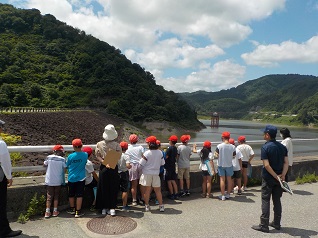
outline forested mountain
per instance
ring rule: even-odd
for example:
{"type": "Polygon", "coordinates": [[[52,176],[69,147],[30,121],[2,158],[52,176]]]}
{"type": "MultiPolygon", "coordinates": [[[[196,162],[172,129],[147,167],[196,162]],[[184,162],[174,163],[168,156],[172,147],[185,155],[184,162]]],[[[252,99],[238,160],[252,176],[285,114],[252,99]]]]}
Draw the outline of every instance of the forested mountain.
{"type": "Polygon", "coordinates": [[[7,4],[0,4],[0,107],[20,106],[41,107],[54,107],[73,108],[84,107],[104,109],[109,113],[134,122],[161,120],[178,123],[184,126],[190,125],[194,129],[200,125],[196,117],[196,112],[178,95],[171,91],[166,91],[162,86],[156,85],[153,75],[145,70],[139,65],[131,62],[116,48],[91,36],[80,30],[67,25],[59,21],[52,15],[41,15],[39,10],[34,9],[30,10],[17,9],[7,4]]]}
{"type": "Polygon", "coordinates": [[[221,117],[226,118],[235,118],[239,119],[246,118],[248,114],[269,113],[277,115],[284,114],[297,114],[296,120],[307,124],[315,121],[318,114],[318,77],[292,74],[285,75],[269,75],[253,80],[248,81],[234,88],[218,91],[220,92],[208,92],[200,91],[192,93],[181,93],[182,97],[197,110],[198,114],[208,115],[212,112],[220,112],[221,117]]]}

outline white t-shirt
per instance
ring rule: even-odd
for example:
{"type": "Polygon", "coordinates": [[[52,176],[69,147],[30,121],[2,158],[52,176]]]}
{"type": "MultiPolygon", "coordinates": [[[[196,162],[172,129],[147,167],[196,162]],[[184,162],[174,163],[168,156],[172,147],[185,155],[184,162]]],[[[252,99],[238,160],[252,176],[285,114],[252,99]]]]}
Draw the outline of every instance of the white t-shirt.
{"type": "Polygon", "coordinates": [[[160,171],[160,166],[164,165],[165,164],[165,160],[164,160],[162,151],[160,150],[148,150],[144,153],[144,157],[148,160],[143,159],[145,158],[140,159],[140,163],[142,166],[142,174],[149,175],[159,175],[160,171]]]}
{"type": "Polygon", "coordinates": [[[64,158],[60,156],[56,155],[52,154],[54,155],[49,155],[44,162],[44,165],[47,166],[46,174],[45,179],[45,184],[49,186],[61,186],[64,181],[65,177],[64,171],[66,167],[65,158],[64,158]]]}
{"type": "Polygon", "coordinates": [[[281,143],[286,146],[288,153],[288,158],[289,166],[292,166],[293,164],[293,145],[290,137],[286,138],[281,142],[281,143]]]}
{"type": "Polygon", "coordinates": [[[93,180],[93,175],[92,173],[94,172],[94,168],[93,163],[89,160],[87,160],[87,162],[85,166],[85,174],[86,172],[85,185],[86,185],[90,184],[93,180]]]}
{"type": "Polygon", "coordinates": [[[249,161],[250,157],[250,156],[254,155],[254,152],[251,146],[247,144],[241,144],[237,146],[237,147],[241,152],[243,156],[242,161],[247,162],[249,161]]]}
{"type": "Polygon", "coordinates": [[[241,170],[240,164],[239,161],[243,157],[242,154],[239,149],[236,148],[236,153],[235,157],[232,161],[233,169],[233,171],[237,171],[241,170]]]}
{"type": "Polygon", "coordinates": [[[223,142],[222,144],[217,145],[216,151],[219,155],[218,160],[218,166],[225,167],[232,167],[232,161],[234,157],[234,153],[236,150],[235,146],[231,144],[227,143],[229,144],[223,142]]]}
{"type": "MultiPolygon", "coordinates": [[[[0,138],[0,166],[2,167],[4,174],[5,175],[7,179],[12,179],[12,174],[11,176],[12,168],[10,156],[6,143],[0,138]]],[[[0,180],[1,182],[2,180],[2,179],[0,180]]]]}
{"type": "Polygon", "coordinates": [[[130,163],[135,164],[139,163],[139,162],[142,157],[143,152],[144,154],[144,150],[143,146],[135,144],[129,144],[128,147],[127,151],[124,153],[129,156],[130,160],[130,163]]]}
{"type": "Polygon", "coordinates": [[[130,164],[130,160],[129,156],[124,153],[122,153],[120,160],[118,162],[118,173],[124,172],[128,171],[127,164],[130,164]]]}
{"type": "Polygon", "coordinates": [[[190,159],[191,153],[192,151],[190,147],[183,144],[179,146],[178,145],[177,149],[179,157],[177,161],[178,165],[178,168],[189,168],[190,166],[190,159]]]}
{"type": "MultiPolygon", "coordinates": [[[[199,169],[201,169],[203,171],[208,171],[207,167],[203,162],[203,165],[201,161],[199,167],[199,169]]],[[[208,156],[209,160],[212,161],[213,161],[213,154],[211,151],[208,156]]],[[[198,151],[197,149],[197,154],[200,154],[201,150],[200,148],[198,151]]]]}

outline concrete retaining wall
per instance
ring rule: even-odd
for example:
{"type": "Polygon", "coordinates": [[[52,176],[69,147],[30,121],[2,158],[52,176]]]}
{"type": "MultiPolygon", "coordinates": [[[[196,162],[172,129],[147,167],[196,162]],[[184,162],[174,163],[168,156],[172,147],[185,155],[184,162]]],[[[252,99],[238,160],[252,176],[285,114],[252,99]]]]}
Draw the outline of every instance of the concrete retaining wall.
{"type": "MultiPolygon", "coordinates": [[[[37,193],[38,197],[42,195],[46,196],[46,189],[44,184],[43,186],[44,179],[43,175],[38,177],[26,178],[15,178],[14,181],[16,185],[8,189],[8,203],[7,207],[8,213],[8,217],[13,218],[18,217],[21,213],[26,211],[31,200],[35,193],[37,193]]],[[[312,159],[308,160],[303,160],[298,162],[294,162],[290,179],[290,181],[294,181],[296,177],[301,176],[307,173],[314,173],[318,174],[318,159],[312,159]]],[[[192,191],[197,192],[201,192],[202,178],[201,171],[195,171],[194,167],[197,168],[197,166],[193,166],[191,169],[191,187],[192,191]]],[[[59,201],[60,209],[64,209],[68,206],[67,187],[63,185],[61,192],[59,201]]],[[[93,195],[92,190],[85,190],[83,203],[83,207],[89,207],[93,200],[93,195]]],[[[261,171],[262,167],[261,165],[253,166],[252,178],[256,179],[261,180],[261,171]]],[[[212,187],[212,191],[219,191],[219,179],[217,178],[212,187]]],[[[165,184],[163,187],[163,194],[166,195],[167,193],[165,184]]]]}

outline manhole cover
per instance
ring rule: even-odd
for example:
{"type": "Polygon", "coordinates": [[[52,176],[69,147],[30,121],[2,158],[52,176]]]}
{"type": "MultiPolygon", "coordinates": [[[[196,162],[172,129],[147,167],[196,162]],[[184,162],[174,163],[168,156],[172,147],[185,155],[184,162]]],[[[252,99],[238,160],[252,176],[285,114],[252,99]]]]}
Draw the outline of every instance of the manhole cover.
{"type": "Polygon", "coordinates": [[[118,216],[110,217],[112,216],[107,216],[103,218],[94,218],[90,220],[87,224],[87,228],[91,231],[95,233],[107,235],[112,235],[123,234],[129,232],[133,230],[137,227],[137,223],[133,220],[132,219],[127,217],[118,216]]]}

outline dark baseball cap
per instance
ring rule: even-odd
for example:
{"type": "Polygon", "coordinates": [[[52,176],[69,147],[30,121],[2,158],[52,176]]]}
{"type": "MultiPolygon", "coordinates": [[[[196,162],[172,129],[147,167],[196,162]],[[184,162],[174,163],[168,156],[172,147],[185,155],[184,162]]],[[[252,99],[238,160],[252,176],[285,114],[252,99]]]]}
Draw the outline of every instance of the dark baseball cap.
{"type": "Polygon", "coordinates": [[[267,126],[263,129],[260,130],[264,133],[268,133],[271,137],[276,137],[277,132],[277,128],[275,126],[271,125],[265,125],[267,126]]]}

